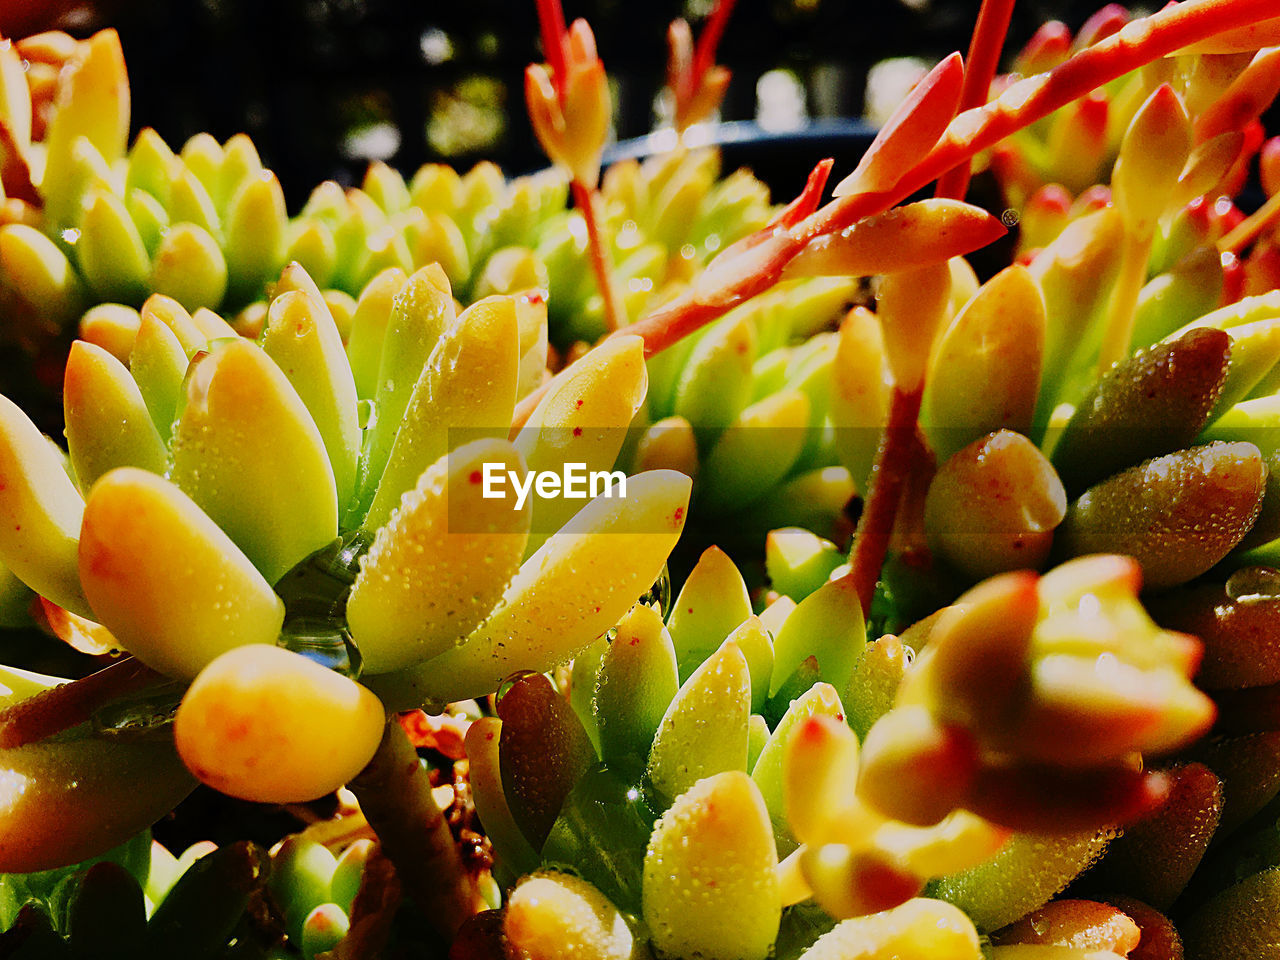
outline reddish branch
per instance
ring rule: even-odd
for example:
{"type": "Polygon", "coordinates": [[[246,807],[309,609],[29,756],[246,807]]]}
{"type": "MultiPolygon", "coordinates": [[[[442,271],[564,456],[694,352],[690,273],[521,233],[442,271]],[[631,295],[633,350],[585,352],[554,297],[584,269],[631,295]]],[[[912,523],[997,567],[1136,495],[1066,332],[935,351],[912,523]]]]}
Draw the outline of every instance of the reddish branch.
{"type": "MultiPolygon", "coordinates": [[[[584,183],[575,175],[570,183],[575,205],[583,217],[587,230],[590,262],[603,303],[607,329],[611,332],[617,330],[626,318],[614,284],[609,249],[602,232],[596,199],[597,191],[593,183],[584,183]]],[[[537,0],[537,9],[542,41],[551,71],[554,89],[561,106],[565,105],[568,80],[567,54],[568,34],[560,0],[537,0]]],[[[571,125],[575,120],[567,115],[564,122],[571,125]]]]}
{"type": "Polygon", "coordinates": [[[563,44],[567,31],[560,0],[536,0],[542,43],[547,62],[551,68],[553,81],[559,100],[563,103],[565,95],[566,64],[563,44]]]}
{"type": "Polygon", "coordinates": [[[599,206],[596,192],[576,179],[571,182],[571,190],[575,206],[583,216],[588,236],[588,250],[598,289],[603,300],[605,321],[610,332],[617,330],[625,317],[613,279],[612,267],[606,242],[600,227],[599,206]]]}
{"type": "Polygon", "coordinates": [[[111,700],[161,682],[167,679],[130,657],[84,678],[54,687],[0,710],[0,749],[9,749],[38,741],[88,720],[92,714],[111,700]]]}
{"type": "Polygon", "coordinates": [[[863,217],[877,213],[917,191],[953,167],[1035,121],[1114,79],[1208,37],[1270,18],[1275,16],[1274,0],[1205,0],[1171,5],[1153,15],[1130,22],[1117,33],[1080,52],[1047,73],[1019,82],[992,102],[957,115],[938,144],[889,193],[844,197],[819,210],[809,226],[812,236],[842,228],[863,217]]]}
{"type": "MultiPolygon", "coordinates": [[[[961,97],[961,110],[967,110],[981,106],[987,102],[991,84],[994,78],[1016,0],[983,0],[965,63],[966,67],[961,97]]],[[[942,198],[963,199],[967,191],[971,172],[970,159],[965,160],[942,175],[937,182],[935,196],[942,198]]]]}
{"type": "Polygon", "coordinates": [[[465,869],[443,810],[435,801],[428,773],[399,723],[389,721],[375,756],[350,785],[368,822],[378,836],[382,852],[394,865],[403,893],[417,905],[431,925],[449,941],[463,923],[485,907],[473,879],[465,869]]]}
{"type": "Polygon", "coordinates": [[[715,62],[717,48],[727,25],[728,19],[736,0],[717,0],[702,31],[699,35],[695,48],[689,85],[689,90],[697,90],[707,72],[715,62]]]}
{"type": "MultiPolygon", "coordinates": [[[[635,334],[643,337],[650,357],[776,283],[784,266],[814,237],[844,229],[862,218],[883,212],[975,154],[1094,89],[1159,58],[1211,36],[1274,17],[1274,0],[1204,0],[1172,6],[1132,23],[1049,72],[1016,85],[996,100],[956,116],[936,146],[890,190],[839,197],[785,231],[770,228],[724,251],[687,293],[613,335],[635,334]]],[[[519,404],[512,424],[521,426],[550,386],[546,383],[519,404]]]]}
{"type": "Polygon", "coordinates": [[[892,535],[898,506],[909,474],[916,442],[916,427],[923,394],[923,389],[908,392],[896,389],[891,392],[887,426],[882,434],[870,480],[870,488],[859,520],[850,558],[850,570],[845,576],[853,582],[864,616],[869,613],[879,575],[892,535]]]}

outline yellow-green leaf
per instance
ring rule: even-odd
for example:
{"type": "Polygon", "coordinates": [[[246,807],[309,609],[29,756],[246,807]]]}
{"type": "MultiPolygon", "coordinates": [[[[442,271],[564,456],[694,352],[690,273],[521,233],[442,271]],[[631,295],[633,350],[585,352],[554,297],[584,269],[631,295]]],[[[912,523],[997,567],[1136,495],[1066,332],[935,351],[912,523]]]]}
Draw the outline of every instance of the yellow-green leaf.
{"type": "Polygon", "coordinates": [[[615,623],[656,580],[683,527],[691,484],[687,477],[667,471],[656,471],[628,478],[626,498],[597,497],[526,560],[488,620],[475,630],[459,647],[395,677],[402,688],[412,689],[422,701],[450,702],[493,692],[507,676],[518,670],[546,671],[574,656],[615,623]]]}
{"type": "Polygon", "coordinates": [[[167,451],[149,413],[142,395],[127,368],[108,352],[86,341],[75,341],[68,356],[63,391],[64,414],[70,459],[80,488],[86,492],[101,475],[118,466],[134,466],[162,475],[167,467],[167,451]]]}
{"type": "Polygon", "coordinates": [[[228,534],[272,583],[298,562],[337,536],[337,501],[333,475],[322,438],[309,412],[284,374],[257,344],[241,340],[228,343],[198,362],[187,378],[185,406],[174,429],[172,479],[228,534]]]}
{"type": "Polygon", "coordinates": [[[381,528],[363,561],[347,605],[348,624],[362,654],[366,672],[381,673],[424,661],[452,648],[478,626],[502,596],[505,587],[519,567],[530,518],[529,503],[517,510],[509,486],[495,496],[486,496],[485,471],[526,473],[520,456],[506,441],[482,438],[438,459],[403,498],[387,525],[381,528]]]}
{"type": "Polygon", "coordinates": [[[77,570],[77,548],[84,502],[65,471],[59,452],[14,403],[0,395],[0,561],[37,593],[82,616],[91,615],[77,570]]]}
{"type": "Polygon", "coordinates": [[[650,930],[653,944],[660,954],[709,960],[765,960],[772,950],[781,916],[776,847],[766,807],[750,778],[742,771],[727,771],[699,782],[676,800],[656,825],[645,854],[643,874],[643,917],[650,930]]]}
{"type": "Polygon", "coordinates": [[[95,616],[125,648],[154,669],[180,679],[190,679],[221,652],[249,643],[276,643],[285,609],[266,581],[223,531],[173,484],[149,472],[125,466],[106,475],[93,488],[86,504],[79,553],[80,577],[95,616]]]}

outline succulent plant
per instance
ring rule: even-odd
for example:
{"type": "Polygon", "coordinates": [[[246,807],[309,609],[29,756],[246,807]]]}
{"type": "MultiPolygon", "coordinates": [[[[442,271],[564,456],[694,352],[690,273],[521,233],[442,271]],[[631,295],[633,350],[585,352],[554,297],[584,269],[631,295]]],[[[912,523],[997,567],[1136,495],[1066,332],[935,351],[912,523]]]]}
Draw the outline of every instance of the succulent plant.
{"type": "MultiPolygon", "coordinates": [[[[584,285],[577,266],[586,250],[586,206],[565,210],[570,184],[555,170],[507,181],[495,164],[483,162],[462,176],[442,164],[425,164],[408,182],[384,163],[371,165],[360,187],[344,190],[331,181],[317,186],[297,216],[288,218],[279,182],[244,134],[219,144],[206,134],[196,135],[177,152],[147,128],[126,151],[130,104],[124,63],[115,31],[104,30],[85,42],[52,32],[5,48],[3,62],[9,84],[3,119],[15,140],[15,162],[5,168],[6,212],[0,220],[0,306],[4,336],[35,353],[84,316],[81,333],[88,339],[136,322],[135,312],[153,292],[172,297],[188,310],[220,310],[239,331],[256,336],[265,316],[265,288],[286,264],[297,262],[312,277],[344,331],[364,290],[387,268],[409,272],[438,262],[464,303],[530,288],[551,288],[551,337],[563,347],[615,328],[715,253],[767,221],[769,191],[744,170],[717,184],[718,158],[707,149],[645,165],[619,164],[596,200],[610,236],[619,301],[607,316],[598,290],[584,285]],[[24,75],[21,57],[35,63],[24,75]]],[[[598,148],[590,181],[593,192],[599,169],[598,148]]],[[[584,21],[575,35],[591,37],[584,21]]]]}
{"type": "MultiPolygon", "coordinates": [[[[1266,283],[1273,204],[1239,222],[1213,198],[1232,189],[1274,62],[1280,24],[1267,0],[1204,0],[1133,20],[1105,11],[1058,66],[1044,36],[1022,64],[1029,78],[990,89],[1007,16],[985,9],[966,68],[957,54],[930,71],[823,206],[829,161],[779,210],[741,173],[717,185],[714,155],[690,150],[599,174],[605,82],[590,30],[540,0],[547,65],[530,68],[528,97],[538,136],[562,171],[507,183],[495,166],[422,168],[411,180],[375,165],[358,191],[324,184],[291,222],[246,141],[196,138],[175,157],[147,134],[126,154],[127,87],[113,36],[32,46],[68,68],[50,111],[47,71],[18,77],[9,48],[0,53],[10,165],[0,242],[7,330],[20,338],[37,307],[54,333],[91,305],[65,366],[66,456],[10,401],[0,401],[0,610],[11,625],[35,608],[49,630],[97,653],[119,646],[131,657],[74,682],[7,667],[0,733],[8,804],[0,837],[13,940],[50,952],[230,956],[379,956],[416,923],[456,956],[709,957],[1178,957],[1267,956],[1276,884],[1275,510],[1272,483],[1277,304],[1266,283]],[[138,858],[145,827],[191,789],[192,775],[235,797],[292,806],[349,785],[354,799],[266,853],[246,843],[138,858]],[[1013,196],[1018,151],[1038,155],[1045,175],[1076,159],[1079,184],[1027,198],[1024,261],[981,283],[961,257],[1002,232],[997,218],[962,202],[973,156],[991,147],[1013,196]],[[662,569],[684,526],[695,472],[698,525],[744,539],[786,522],[765,541],[768,593],[719,549],[706,550],[671,602],[662,569]],[[397,712],[476,697],[456,724],[449,785],[426,767],[397,712]],[[532,481],[575,464],[607,474],[621,457],[628,495],[574,502],[532,481]],[[492,881],[458,851],[467,791],[496,857],[492,881]],[[1113,146],[1063,157],[1064,138],[1097,135],[1098,89],[1110,85],[1113,146]],[[855,491],[862,506],[847,560],[837,516],[855,491]],[[124,869],[86,862],[127,841],[124,869]],[[157,285],[169,246],[179,250],[173,288],[157,285]],[[893,207],[935,178],[936,199],[893,207]],[[1115,151],[1108,194],[1092,187],[1115,151]]],[[[712,108],[727,75],[711,66],[729,4],[721,2],[696,51],[687,28],[672,30],[672,92],[680,129],[712,108]]]]}
{"type": "Polygon", "coordinates": [[[906,273],[906,266],[955,261],[957,271],[968,270],[958,255],[986,242],[998,229],[988,215],[966,204],[929,199],[868,220],[845,232],[838,243],[816,244],[789,266],[786,280],[650,361],[652,383],[644,426],[633,452],[636,467],[670,466],[696,478],[698,515],[711,526],[711,536],[727,546],[759,540],[768,529],[798,523],[830,535],[839,529],[846,504],[855,491],[865,494],[884,407],[885,382],[890,376],[883,360],[882,336],[864,310],[840,321],[849,303],[864,297],[855,277],[906,273]]]}
{"type": "MultiPolygon", "coordinates": [[[[1270,445],[1264,428],[1274,360],[1268,347],[1274,309],[1269,293],[1221,304],[1222,289],[1209,245],[1184,256],[1211,264],[1208,272],[1172,270],[1137,290],[1151,257],[1150,224],[1174,222],[1193,193],[1218,189],[1228,165],[1190,151],[1190,123],[1170,87],[1162,86],[1138,109],[1121,146],[1113,183],[1119,200],[1075,221],[1022,266],[1012,266],[980,286],[961,265],[932,273],[938,333],[918,382],[919,423],[937,470],[920,469],[904,497],[897,551],[904,558],[928,553],[962,581],[1095,552],[1125,553],[1140,558],[1149,590],[1183,584],[1220,563],[1265,562],[1270,526],[1262,521],[1270,445]],[[1156,162],[1147,128],[1176,129],[1184,129],[1182,152],[1163,147],[1156,162]],[[1163,168],[1164,193],[1152,186],[1163,168]],[[1145,163],[1145,174],[1121,174],[1145,163]]],[[[894,359],[894,309],[923,310],[924,276],[888,275],[879,294],[878,315],[856,309],[843,323],[845,361],[836,363],[833,396],[848,411],[836,423],[883,423],[903,380],[901,357],[894,359]]],[[[877,430],[836,432],[836,446],[860,491],[873,468],[877,430]]],[[[909,438],[913,430],[904,422],[897,435],[909,438]]]]}
{"type": "MultiPolygon", "coordinates": [[[[1274,53],[1207,41],[1166,60],[1160,67],[1130,74],[1099,87],[1005,140],[991,151],[989,160],[1012,204],[1019,208],[1037,191],[1054,184],[1076,197],[1106,180],[1126,132],[1144,100],[1160,82],[1170,81],[1183,97],[1194,122],[1194,141],[1207,155],[1220,152],[1228,141],[1214,140],[1224,136],[1235,142],[1226,163],[1231,169],[1225,197],[1240,191],[1249,162],[1264,141],[1259,117],[1274,96],[1274,53]]],[[[1117,4],[1107,4],[1085,22],[1073,36],[1065,25],[1055,21],[1044,24],[1012,61],[1010,75],[996,79],[995,88],[998,92],[1022,78],[1040,75],[1065,62],[1072,55],[1120,32],[1134,19],[1130,11],[1117,4]]]]}
{"type": "MultiPolygon", "coordinates": [[[[1004,575],[975,588],[911,638],[921,649],[914,662],[892,634],[866,645],[849,575],[830,580],[797,603],[782,597],[754,616],[743,580],[728,557],[713,548],[705,553],[667,612],[641,604],[576,662],[564,695],[544,675],[524,675],[500,692],[496,717],[477,720],[466,736],[477,809],[494,844],[500,876],[534,872],[516,885],[505,908],[502,933],[517,955],[548,956],[548,944],[581,937],[589,956],[630,956],[645,943],[662,956],[770,956],[780,936],[793,957],[817,938],[811,899],[834,920],[875,914],[910,945],[928,924],[887,919],[917,913],[943,920],[954,907],[915,899],[935,876],[935,894],[965,907],[947,922],[976,956],[975,921],[989,932],[1038,908],[1100,854],[1109,836],[1102,827],[1131,819],[1163,799],[1165,779],[1143,775],[1133,757],[1167,752],[1195,739],[1213,718],[1213,704],[1185,678],[1195,658],[1195,643],[1155,627],[1137,605],[1134,562],[1114,556],[1074,561],[1044,576],[1004,575]],[[1116,665],[1106,695],[1093,673],[1097,652],[1106,649],[1116,665]],[[1043,853],[1037,866],[1017,854],[1033,836],[1043,853]],[[985,871],[979,888],[964,873],[985,871]],[[1003,848],[1008,858],[982,865],[1003,848]]],[[[844,937],[860,944],[876,928],[847,921],[811,946],[818,958],[844,937]]]]}
{"type": "MultiPolygon", "coordinates": [[[[683,523],[689,480],[660,470],[631,478],[629,496],[579,503],[531,498],[516,510],[513,492],[485,498],[481,464],[502,463],[516,475],[579,458],[609,466],[646,387],[638,341],[618,340],[544,398],[529,427],[511,443],[505,439],[519,384],[521,346],[536,352],[545,341],[535,303],[509,296],[487,298],[457,316],[442,272],[432,267],[405,280],[382,314],[357,313],[367,363],[382,340],[375,391],[362,399],[334,321],[303,270],[291,266],[276,289],[260,345],[238,337],[212,312],[189,315],[174,301],[156,295],[145,304],[127,368],[101,347],[77,341],[68,364],[66,396],[70,470],[15,406],[6,402],[4,450],[9,539],[3,548],[7,567],[49,601],[108,629],[115,644],[160,674],[191,683],[174,718],[173,737],[188,769],[226,793],[260,801],[289,802],[321,796],[360,773],[382,741],[384,702],[350,678],[362,674],[396,708],[484,695],[514,669],[547,670],[589,643],[655,581],[683,523]],[[333,726],[305,745],[295,733],[321,719],[333,726]],[[589,596],[563,584],[590,571],[589,596]],[[359,423],[360,404],[378,411],[359,423]]],[[[93,817],[69,813],[57,836],[90,844],[117,842],[100,834],[106,805],[93,817]]],[[[7,865],[22,870],[65,862],[65,854],[32,841],[7,865]]],[[[77,778],[74,758],[51,772],[49,789],[77,778]]],[[[150,807],[126,818],[130,834],[156,818],[150,807]]],[[[96,759],[130,777],[128,745],[118,760],[96,759]]],[[[10,809],[15,834],[28,812],[10,809]]],[[[70,749],[36,742],[21,751],[70,749]]]]}
{"type": "MultiPolygon", "coordinates": [[[[119,302],[138,307],[150,292],[169,294],[189,308],[238,306],[258,296],[265,282],[280,271],[287,220],[283,192],[275,176],[263,167],[252,142],[241,134],[221,146],[206,133],[192,138],[177,155],[153,130],[146,129],[126,152],[130,92],[116,32],[107,29],[80,43],[53,33],[4,51],[9,70],[35,46],[41,54],[68,45],[42,139],[19,136],[10,181],[17,177],[24,189],[16,193],[8,180],[5,191],[28,204],[21,216],[9,217],[3,229],[6,336],[28,338],[39,329],[46,335],[72,323],[87,306],[97,302],[119,302]]],[[[12,91],[10,122],[21,101],[21,90],[12,91]]]]}

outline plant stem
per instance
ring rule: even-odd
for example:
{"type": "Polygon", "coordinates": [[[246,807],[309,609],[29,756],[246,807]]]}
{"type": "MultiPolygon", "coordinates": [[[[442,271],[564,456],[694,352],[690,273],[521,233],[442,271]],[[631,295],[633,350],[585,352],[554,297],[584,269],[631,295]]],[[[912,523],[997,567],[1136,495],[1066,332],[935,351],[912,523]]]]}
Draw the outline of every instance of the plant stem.
{"type": "Polygon", "coordinates": [[[850,559],[850,571],[843,576],[854,586],[865,618],[868,614],[892,533],[898,506],[914,455],[917,421],[923,394],[922,387],[907,392],[895,387],[891,393],[886,427],[882,435],[870,479],[869,489],[857,527],[850,559]]]}
{"type": "MultiPolygon", "coordinates": [[[[775,284],[786,264],[815,237],[843,229],[861,219],[883,212],[977,153],[1101,85],[1202,39],[1274,17],[1274,0],[1204,0],[1170,6],[1146,18],[1131,22],[1125,29],[1074,55],[1069,61],[1034,79],[1035,87],[1014,102],[999,99],[957,115],[937,145],[889,191],[848,195],[834,200],[785,231],[770,225],[741,270],[725,270],[715,284],[704,284],[612,335],[633,334],[643,336],[650,357],[775,284]]],[[[513,434],[521,427],[554,379],[521,400],[513,418],[513,434]]],[[[709,270],[734,251],[729,247],[709,270]]]]}
{"type": "Polygon", "coordinates": [[[559,98],[562,103],[565,95],[565,77],[566,73],[563,40],[567,32],[560,0],[536,0],[536,4],[544,53],[552,70],[552,79],[559,98]]]}
{"type": "Polygon", "coordinates": [[[1220,252],[1238,253],[1261,233],[1280,218],[1280,192],[1272,196],[1256,211],[1240,223],[1232,230],[1218,241],[1217,247],[1220,252]]]}
{"type": "Polygon", "coordinates": [[[690,90],[698,90],[703,78],[715,61],[717,48],[727,25],[728,19],[736,0],[717,0],[696,42],[691,69],[690,90]]]}
{"type": "Polygon", "coordinates": [[[583,215],[587,230],[589,255],[596,282],[604,304],[604,313],[607,329],[611,333],[624,326],[625,315],[613,278],[610,252],[602,234],[599,213],[598,192],[575,179],[571,185],[574,203],[583,215]]]}
{"type": "MultiPolygon", "coordinates": [[[[991,84],[995,76],[1016,0],[983,0],[967,54],[960,106],[961,111],[981,106],[987,102],[991,84]]],[[[934,194],[940,198],[963,199],[968,189],[971,170],[969,157],[939,177],[934,194]]]]}
{"type": "Polygon", "coordinates": [[[807,232],[812,236],[841,229],[855,221],[885,209],[922,188],[959,163],[1101,85],[1192,44],[1226,31],[1275,18],[1274,0],[1203,0],[1167,6],[1155,14],[1131,22],[1122,30],[1081,51],[1051,71],[1025,81],[1029,86],[958,115],[933,149],[890,190],[882,193],[851,195],[837,199],[808,219],[807,232]]]}
{"type": "Polygon", "coordinates": [[[377,836],[382,850],[394,865],[404,893],[422,910],[430,924],[447,939],[451,939],[465,919],[484,908],[473,881],[463,866],[451,830],[433,796],[428,775],[398,721],[388,722],[375,756],[349,786],[359,800],[361,809],[377,836]]]}
{"type": "Polygon", "coordinates": [[[924,525],[924,507],[927,494],[937,469],[936,458],[929,447],[923,432],[917,424],[909,456],[909,462],[901,498],[898,504],[890,549],[900,555],[909,554],[917,558],[930,557],[924,525]]]}
{"type": "Polygon", "coordinates": [[[1135,236],[1126,232],[1121,252],[1121,262],[1117,279],[1108,307],[1098,361],[1098,373],[1102,374],[1128,355],[1134,324],[1134,317],[1140,292],[1145,280],[1152,244],[1152,236],[1135,236]]]}
{"type": "Polygon", "coordinates": [[[0,710],[0,748],[9,749],[36,742],[88,720],[94,712],[114,698],[137,691],[167,679],[131,657],[126,658],[89,676],[54,687],[0,710]]]}

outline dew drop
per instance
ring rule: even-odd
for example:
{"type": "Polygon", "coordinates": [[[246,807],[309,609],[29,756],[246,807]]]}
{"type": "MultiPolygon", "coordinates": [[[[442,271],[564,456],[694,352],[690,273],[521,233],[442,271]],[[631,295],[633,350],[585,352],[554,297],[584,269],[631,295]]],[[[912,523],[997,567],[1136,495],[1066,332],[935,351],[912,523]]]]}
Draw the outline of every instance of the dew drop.
{"type": "Polygon", "coordinates": [[[1026,78],[1008,87],[999,97],[997,102],[1000,108],[1011,113],[1015,113],[1019,110],[1036,94],[1045,86],[1047,77],[1041,75],[1026,78]]]}
{"type": "Polygon", "coordinates": [[[525,678],[537,675],[535,671],[525,670],[521,670],[513,673],[503,680],[495,694],[495,705],[501,702],[507,693],[509,693],[516,684],[525,678]]]}
{"type": "Polygon", "coordinates": [[[1239,570],[1228,579],[1225,586],[1227,595],[1232,599],[1243,604],[1264,602],[1280,598],[1280,570],[1267,567],[1250,567],[1239,570]]]}

